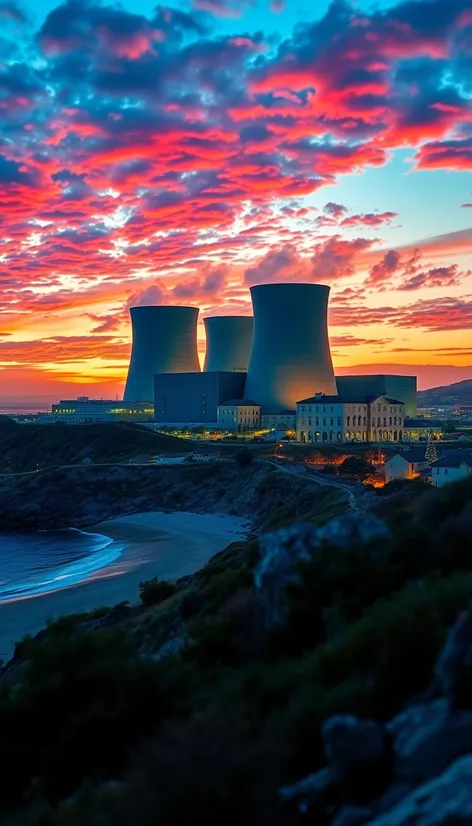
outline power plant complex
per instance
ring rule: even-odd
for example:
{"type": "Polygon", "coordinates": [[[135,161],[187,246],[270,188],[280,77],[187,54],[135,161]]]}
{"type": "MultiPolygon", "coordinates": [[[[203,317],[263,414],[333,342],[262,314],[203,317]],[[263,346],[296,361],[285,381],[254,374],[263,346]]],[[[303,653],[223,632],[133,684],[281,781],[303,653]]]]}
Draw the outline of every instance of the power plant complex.
{"type": "Polygon", "coordinates": [[[124,399],[127,404],[154,403],[154,421],[161,426],[185,427],[200,426],[238,432],[266,429],[276,432],[292,430],[301,441],[402,440],[405,428],[405,416],[416,416],[416,377],[377,375],[335,377],[330,350],[327,319],[330,288],[324,285],[305,283],[277,283],[254,286],[250,289],[254,316],[211,316],[204,319],[207,343],[203,371],[200,367],[197,350],[198,307],[166,306],[134,306],[130,309],[133,343],[124,399]]]}

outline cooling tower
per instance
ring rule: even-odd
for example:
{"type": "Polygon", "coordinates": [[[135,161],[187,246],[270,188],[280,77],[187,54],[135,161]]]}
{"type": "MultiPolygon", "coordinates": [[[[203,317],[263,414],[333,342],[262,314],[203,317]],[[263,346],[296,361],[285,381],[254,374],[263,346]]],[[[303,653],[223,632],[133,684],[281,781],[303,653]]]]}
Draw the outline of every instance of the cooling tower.
{"type": "Polygon", "coordinates": [[[193,307],[164,306],[142,306],[134,307],[130,309],[133,342],[129,370],[124,395],[124,401],[154,400],[154,374],[162,373],[201,372],[197,350],[197,323],[199,310],[193,307]]]}
{"type": "Polygon", "coordinates": [[[253,338],[253,324],[254,320],[252,316],[216,316],[204,318],[206,337],[206,354],[203,372],[247,371],[253,338]]]}
{"type": "Polygon", "coordinates": [[[245,390],[245,398],[256,400],[262,407],[262,412],[277,412],[296,409],[296,402],[312,396],[318,392],[330,395],[337,394],[328,338],[327,321],[327,309],[330,287],[305,283],[279,283],[275,284],[254,286],[251,290],[254,314],[254,335],[245,390]]]}

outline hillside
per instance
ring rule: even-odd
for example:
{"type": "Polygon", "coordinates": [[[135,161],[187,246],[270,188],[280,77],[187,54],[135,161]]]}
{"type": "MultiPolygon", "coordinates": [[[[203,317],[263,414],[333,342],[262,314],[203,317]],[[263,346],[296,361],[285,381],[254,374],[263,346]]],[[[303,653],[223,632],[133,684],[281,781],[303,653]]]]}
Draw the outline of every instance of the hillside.
{"type": "Polygon", "coordinates": [[[217,512],[249,517],[256,528],[262,525],[290,523],[297,514],[299,518],[327,518],[348,509],[346,494],[341,490],[324,486],[307,487],[305,481],[276,470],[268,463],[258,462],[244,468],[232,461],[204,465],[104,467],[89,466],[46,470],[30,475],[13,475],[0,477],[0,530],[32,530],[93,525],[113,516],[152,510],[179,510],[206,513],[217,512]]]}
{"type": "MultiPolygon", "coordinates": [[[[445,648],[448,629],[472,598],[472,560],[471,529],[472,480],[438,489],[407,482],[397,494],[376,497],[375,513],[344,516],[320,527],[298,523],[285,530],[231,545],[191,578],[163,588],[151,583],[144,603],[133,608],[125,605],[61,619],[36,638],[22,642],[0,680],[0,723],[5,759],[0,779],[0,819],[9,826],[171,826],[258,824],[262,826],[334,825],[411,826],[469,824],[470,796],[471,769],[456,770],[454,761],[472,753],[472,616],[463,613],[445,648]]],[[[333,514],[332,503],[311,493],[311,514],[298,506],[302,488],[289,492],[298,482],[260,464],[238,470],[228,500],[239,490],[239,507],[272,506],[276,518],[290,495],[290,521],[313,517],[319,525],[333,514]]],[[[193,479],[197,498],[205,494],[204,468],[193,468],[201,474],[193,479]]],[[[223,465],[215,471],[222,488],[230,481],[223,465]]]]}
{"type": "Polygon", "coordinates": [[[472,404],[472,378],[445,386],[437,387],[418,392],[418,406],[424,406],[451,405],[456,403],[465,404],[472,404]]]}
{"type": "Polygon", "coordinates": [[[136,455],[182,454],[193,450],[195,445],[189,440],[184,440],[151,431],[129,423],[98,423],[86,425],[80,424],[19,424],[7,417],[0,416],[0,472],[14,472],[35,470],[39,467],[58,466],[78,463],[88,458],[95,462],[107,463],[124,461],[136,455]]]}

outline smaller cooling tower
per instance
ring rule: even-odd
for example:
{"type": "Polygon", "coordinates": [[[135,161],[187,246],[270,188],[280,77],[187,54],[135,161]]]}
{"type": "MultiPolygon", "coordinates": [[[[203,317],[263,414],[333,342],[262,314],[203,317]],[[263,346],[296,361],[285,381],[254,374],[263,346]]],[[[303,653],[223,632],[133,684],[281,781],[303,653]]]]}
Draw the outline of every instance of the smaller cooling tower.
{"type": "Polygon", "coordinates": [[[193,307],[159,305],[157,306],[138,306],[130,309],[133,343],[127,380],[124,395],[124,401],[152,401],[154,397],[154,374],[161,373],[201,372],[197,349],[197,325],[199,310],[193,307]]]}
{"type": "Polygon", "coordinates": [[[247,371],[253,338],[253,324],[254,320],[252,316],[215,316],[205,318],[204,322],[206,334],[206,354],[204,366],[204,372],[247,371]]]}
{"type": "Polygon", "coordinates": [[[328,299],[330,290],[328,286],[309,283],[276,283],[251,287],[254,316],[254,337],[245,389],[245,398],[256,400],[262,407],[262,412],[273,413],[295,409],[297,402],[318,393],[335,396],[337,392],[330,351],[327,324],[328,299]]]}

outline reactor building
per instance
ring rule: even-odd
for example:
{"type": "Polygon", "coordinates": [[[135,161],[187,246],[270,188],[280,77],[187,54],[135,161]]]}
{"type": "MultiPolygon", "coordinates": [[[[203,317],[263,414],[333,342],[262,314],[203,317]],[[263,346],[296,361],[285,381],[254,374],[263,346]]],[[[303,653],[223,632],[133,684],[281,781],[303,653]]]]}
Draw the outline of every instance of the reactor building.
{"type": "Polygon", "coordinates": [[[203,372],[200,367],[197,349],[198,308],[168,305],[133,307],[130,311],[133,337],[132,350],[124,397],[124,403],[154,402],[154,421],[161,425],[218,427],[223,430],[256,430],[259,426],[274,433],[298,429],[298,414],[303,415],[303,400],[316,399],[312,428],[325,426],[334,430],[334,399],[351,415],[353,405],[371,403],[373,398],[384,397],[404,405],[404,417],[416,416],[416,377],[392,375],[348,375],[335,377],[331,356],[327,320],[330,286],[310,283],[273,283],[251,287],[253,316],[209,316],[204,319],[207,343],[203,372]],[[321,404],[321,420],[316,422],[317,405],[321,404]]]}
{"type": "Polygon", "coordinates": [[[296,402],[317,393],[332,395],[337,393],[328,337],[327,314],[330,287],[308,283],[277,283],[268,285],[252,286],[251,291],[254,314],[254,334],[245,390],[245,399],[255,399],[261,406],[261,412],[274,414],[296,409],[296,402]]]}
{"type": "Polygon", "coordinates": [[[132,307],[130,311],[132,328],[132,348],[129,369],[124,394],[124,401],[148,401],[154,399],[154,375],[162,373],[176,373],[201,372],[197,348],[197,326],[199,309],[194,307],[161,305],[132,307]]]}
{"type": "Polygon", "coordinates": [[[204,319],[206,338],[206,353],[203,372],[234,371],[247,372],[252,345],[254,320],[252,316],[211,316],[204,319]]]}

